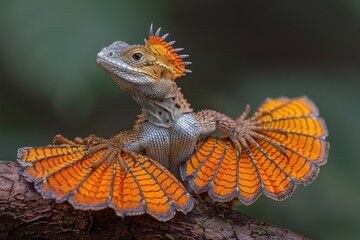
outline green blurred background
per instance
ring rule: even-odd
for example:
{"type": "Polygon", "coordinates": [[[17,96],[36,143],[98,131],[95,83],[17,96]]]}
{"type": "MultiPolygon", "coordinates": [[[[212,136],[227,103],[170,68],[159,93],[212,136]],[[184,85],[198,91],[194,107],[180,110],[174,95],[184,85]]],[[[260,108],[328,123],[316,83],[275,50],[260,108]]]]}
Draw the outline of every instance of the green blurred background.
{"type": "Polygon", "coordinates": [[[120,39],[130,43],[142,43],[147,34],[150,23],[163,27],[163,33],[170,32],[169,40],[177,39],[176,47],[184,47],[190,55],[193,73],[178,81],[194,109],[211,108],[236,117],[242,112],[245,104],[249,103],[255,108],[267,97],[308,95],[317,104],[329,127],[331,147],[328,164],[323,167],[317,180],[307,188],[299,187],[292,197],[281,203],[262,197],[250,207],[240,206],[240,211],[316,239],[354,239],[360,226],[359,156],[360,82],[360,0],[278,1],[192,1],[76,1],[9,1],[1,0],[0,5],[0,151],[0,160],[15,160],[17,148],[25,146],[47,145],[54,135],[60,133],[70,138],[94,133],[102,137],[108,137],[131,127],[140,109],[127,94],[119,90],[108,76],[96,65],[95,56],[102,47],[120,39]]]}

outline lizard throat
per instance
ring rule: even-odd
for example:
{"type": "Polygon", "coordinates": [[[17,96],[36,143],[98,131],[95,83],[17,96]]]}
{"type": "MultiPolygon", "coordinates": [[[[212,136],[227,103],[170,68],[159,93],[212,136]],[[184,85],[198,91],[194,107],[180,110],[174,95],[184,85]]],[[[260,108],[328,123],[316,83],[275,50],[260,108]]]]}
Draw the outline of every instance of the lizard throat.
{"type": "Polygon", "coordinates": [[[180,91],[180,89],[176,87],[177,88],[173,88],[173,91],[162,98],[149,98],[151,97],[145,98],[137,99],[137,102],[142,106],[143,116],[142,122],[149,122],[155,125],[167,128],[171,127],[175,124],[182,114],[189,113],[193,111],[190,106],[184,98],[180,91]]]}

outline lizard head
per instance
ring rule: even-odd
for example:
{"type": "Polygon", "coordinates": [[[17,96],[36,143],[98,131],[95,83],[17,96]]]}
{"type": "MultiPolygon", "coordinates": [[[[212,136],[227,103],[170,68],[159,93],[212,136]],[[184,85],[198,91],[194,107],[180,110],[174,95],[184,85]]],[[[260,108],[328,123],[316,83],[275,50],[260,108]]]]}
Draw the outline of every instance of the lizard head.
{"type": "Polygon", "coordinates": [[[171,81],[192,71],[185,69],[185,65],[191,64],[188,62],[184,62],[183,59],[189,55],[178,55],[178,52],[184,49],[175,49],[171,46],[175,41],[167,43],[165,40],[168,35],[167,33],[160,38],[160,28],[153,34],[152,24],[149,33],[149,39],[145,40],[145,45],[130,45],[122,41],[118,41],[102,49],[97,56],[97,62],[116,82],[121,87],[127,88],[132,85],[145,85],[149,86],[158,85],[162,82],[167,82],[171,81]]]}

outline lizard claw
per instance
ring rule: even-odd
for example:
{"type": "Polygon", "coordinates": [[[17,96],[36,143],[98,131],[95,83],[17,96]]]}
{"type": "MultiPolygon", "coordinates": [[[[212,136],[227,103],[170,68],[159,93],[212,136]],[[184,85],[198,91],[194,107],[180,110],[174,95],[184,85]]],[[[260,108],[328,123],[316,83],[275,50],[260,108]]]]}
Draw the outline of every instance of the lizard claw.
{"type": "Polygon", "coordinates": [[[82,145],[86,147],[86,152],[82,158],[85,159],[90,157],[96,154],[100,151],[106,150],[99,160],[98,160],[86,168],[96,168],[100,166],[104,161],[107,161],[106,167],[110,166],[113,161],[117,161],[120,163],[123,170],[126,169],[124,161],[121,156],[124,151],[119,144],[114,143],[109,140],[98,137],[95,135],[91,135],[85,138],[76,137],[74,141],[72,141],[59,134],[53,138],[51,145],[55,145],[58,143],[68,145],[82,145]]]}
{"type": "Polygon", "coordinates": [[[51,144],[51,145],[55,145],[58,143],[68,145],[85,145],[87,148],[94,144],[103,143],[101,142],[105,142],[108,140],[95,136],[97,135],[93,135],[93,134],[85,138],[76,137],[74,140],[75,141],[70,140],[67,138],[59,134],[52,139],[51,144]]]}
{"type": "Polygon", "coordinates": [[[51,144],[51,145],[55,145],[57,143],[69,145],[77,145],[76,142],[70,140],[59,134],[57,135],[52,139],[51,144]]]}
{"type": "Polygon", "coordinates": [[[91,145],[96,144],[106,142],[106,139],[101,138],[96,136],[97,135],[92,134],[85,138],[78,138],[80,137],[75,138],[75,142],[80,144],[83,145],[85,145],[88,149],[91,145]]]}
{"type": "Polygon", "coordinates": [[[92,168],[94,169],[98,167],[105,161],[106,161],[106,168],[116,161],[121,164],[121,169],[125,171],[126,169],[125,163],[121,156],[126,150],[104,139],[101,139],[96,137],[95,139],[89,138],[88,139],[87,151],[83,157],[84,159],[90,157],[94,155],[100,151],[105,151],[105,152],[101,157],[101,158],[89,166],[88,167],[88,168],[92,168]],[[91,140],[102,141],[102,142],[95,143],[91,143],[91,140]]]}

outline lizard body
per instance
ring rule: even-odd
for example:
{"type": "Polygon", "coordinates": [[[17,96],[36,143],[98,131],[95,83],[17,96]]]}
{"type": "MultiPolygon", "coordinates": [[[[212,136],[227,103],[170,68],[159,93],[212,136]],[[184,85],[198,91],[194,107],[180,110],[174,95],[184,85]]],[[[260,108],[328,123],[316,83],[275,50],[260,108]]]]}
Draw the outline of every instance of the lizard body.
{"type": "Polygon", "coordinates": [[[147,212],[159,220],[164,221],[169,220],[178,210],[187,213],[193,208],[194,200],[180,180],[188,181],[195,193],[207,192],[214,201],[225,202],[237,198],[244,204],[251,204],[262,194],[276,200],[281,200],[291,195],[298,184],[308,185],[316,178],[320,166],[326,163],[329,145],[326,140],[327,130],[324,120],[319,118],[316,106],[307,97],[267,99],[253,116],[247,119],[250,109],[248,105],[238,119],[233,119],[226,115],[210,109],[194,112],[174,80],[192,71],[184,68],[190,63],[182,60],[189,55],[178,55],[179,49],[174,49],[171,42],[166,42],[167,33],[160,38],[160,29],[154,33],[151,26],[149,36],[144,45],[130,45],[122,41],[115,42],[99,52],[96,60],[100,67],[107,72],[119,87],[131,95],[134,100],[141,106],[141,113],[136,121],[132,130],[124,131],[106,140],[93,135],[83,139],[69,140],[59,135],[54,138],[53,146],[18,149],[18,162],[24,166],[20,172],[30,181],[35,183],[35,188],[46,198],[54,198],[59,202],[67,200],[76,208],[84,210],[96,210],[108,207],[113,208],[119,216],[138,215],[147,212]],[[217,130],[225,137],[203,137],[217,130]]]}
{"type": "MultiPolygon", "coordinates": [[[[180,75],[185,74],[173,72],[157,56],[157,52],[149,51],[146,46],[131,46],[124,42],[116,42],[102,49],[97,56],[97,64],[109,73],[118,86],[130,94],[133,98],[142,108],[142,114],[135,125],[137,132],[138,140],[128,145],[124,144],[123,148],[131,151],[142,152],[147,156],[157,161],[172,172],[176,177],[180,179],[180,164],[190,156],[200,135],[204,135],[216,129],[216,125],[220,126],[222,124],[221,117],[223,115],[212,111],[212,119],[206,118],[207,112],[201,112],[197,115],[190,107],[174,80],[180,75]],[[131,72],[135,73],[133,76],[131,72]]],[[[122,142],[122,133],[111,140],[117,142],[122,142]]],[[[158,36],[149,35],[155,37],[160,37],[158,36]]],[[[185,68],[181,71],[185,72],[185,68]]],[[[230,118],[226,118],[230,122],[230,118]]]]}

